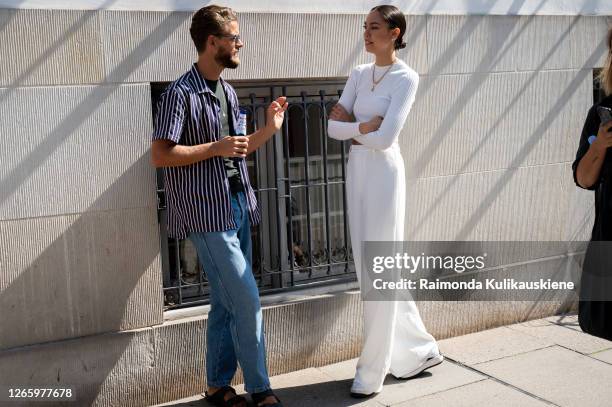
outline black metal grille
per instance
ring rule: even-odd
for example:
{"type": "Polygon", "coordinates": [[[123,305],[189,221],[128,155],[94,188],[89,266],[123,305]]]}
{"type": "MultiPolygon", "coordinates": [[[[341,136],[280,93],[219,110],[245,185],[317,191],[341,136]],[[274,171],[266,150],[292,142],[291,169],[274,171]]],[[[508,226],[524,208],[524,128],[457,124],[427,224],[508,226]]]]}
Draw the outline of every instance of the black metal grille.
{"type": "MultiPolygon", "coordinates": [[[[311,286],[351,281],[355,278],[348,228],[345,185],[348,144],[328,138],[326,132],[328,111],[340,96],[344,80],[322,81],[278,82],[274,85],[240,82],[233,82],[242,108],[247,110],[248,134],[265,124],[265,110],[271,101],[279,95],[287,95],[290,103],[282,131],[247,159],[250,178],[256,193],[262,214],[262,223],[252,228],[253,254],[253,270],[262,294],[284,291],[311,286]]],[[[157,181],[162,261],[165,305],[167,309],[207,303],[209,291],[205,273],[197,259],[195,249],[189,240],[170,239],[167,235],[162,172],[157,171],[157,181]]],[[[157,83],[151,85],[154,110],[158,99],[168,83],[157,83]]]]}

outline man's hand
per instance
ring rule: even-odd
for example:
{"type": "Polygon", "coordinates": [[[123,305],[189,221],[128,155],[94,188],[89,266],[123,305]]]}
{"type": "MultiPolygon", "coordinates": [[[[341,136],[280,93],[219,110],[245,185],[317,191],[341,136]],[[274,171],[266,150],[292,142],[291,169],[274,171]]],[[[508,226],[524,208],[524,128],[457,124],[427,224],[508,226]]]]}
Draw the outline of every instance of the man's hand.
{"type": "Polygon", "coordinates": [[[354,122],[355,120],[353,116],[349,114],[346,110],[341,104],[337,103],[332,107],[332,108],[329,115],[329,119],[332,120],[344,122],[354,122]]]}
{"type": "Polygon", "coordinates": [[[270,104],[266,111],[266,124],[264,127],[260,128],[254,133],[248,136],[249,140],[248,148],[246,152],[248,154],[256,150],[273,136],[277,131],[281,129],[284,119],[284,114],[288,107],[287,98],[282,95],[270,104]]]}
{"type": "Polygon", "coordinates": [[[271,103],[267,109],[266,114],[267,121],[266,126],[270,128],[274,132],[280,130],[283,123],[284,118],[284,114],[288,107],[287,98],[283,96],[281,96],[271,103]]]}
{"type": "Polygon", "coordinates": [[[249,138],[245,136],[227,136],[222,139],[214,143],[213,144],[213,153],[215,156],[228,157],[238,157],[245,158],[248,150],[249,138]]]}

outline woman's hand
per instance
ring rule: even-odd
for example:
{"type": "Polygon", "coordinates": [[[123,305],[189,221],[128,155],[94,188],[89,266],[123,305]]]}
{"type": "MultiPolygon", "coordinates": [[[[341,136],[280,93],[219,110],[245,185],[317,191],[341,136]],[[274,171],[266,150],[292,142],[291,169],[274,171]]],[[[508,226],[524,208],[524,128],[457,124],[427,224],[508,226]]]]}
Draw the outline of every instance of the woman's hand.
{"type": "Polygon", "coordinates": [[[578,184],[584,188],[589,188],[593,187],[600,177],[601,170],[606,154],[608,147],[612,147],[612,134],[609,130],[612,123],[610,122],[600,125],[597,136],[579,162],[576,171],[576,177],[578,184]]]}
{"type": "Polygon", "coordinates": [[[359,131],[362,135],[365,134],[378,130],[382,123],[384,117],[378,116],[373,117],[370,121],[362,123],[359,124],[359,131]]]}
{"type": "Polygon", "coordinates": [[[608,147],[612,147],[612,132],[608,131],[612,128],[612,122],[606,122],[608,123],[601,124],[599,128],[598,133],[596,138],[590,146],[598,152],[605,154],[608,147]]]}
{"type": "Polygon", "coordinates": [[[329,119],[332,120],[344,122],[354,122],[355,120],[353,116],[349,114],[346,110],[341,104],[337,103],[332,107],[330,114],[329,115],[329,119]]]}

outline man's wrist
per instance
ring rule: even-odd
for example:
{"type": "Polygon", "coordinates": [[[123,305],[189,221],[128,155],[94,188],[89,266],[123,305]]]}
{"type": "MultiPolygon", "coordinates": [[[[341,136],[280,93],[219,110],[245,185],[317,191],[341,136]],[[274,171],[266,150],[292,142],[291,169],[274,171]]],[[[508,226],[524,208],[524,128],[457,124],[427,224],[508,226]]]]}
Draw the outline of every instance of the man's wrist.
{"type": "Polygon", "coordinates": [[[273,135],[279,130],[275,128],[275,126],[269,123],[266,125],[264,129],[266,137],[269,138],[273,136],[273,135]]]}
{"type": "Polygon", "coordinates": [[[218,152],[218,141],[214,141],[212,142],[211,142],[208,150],[209,152],[210,157],[214,157],[219,155],[218,152]]]}

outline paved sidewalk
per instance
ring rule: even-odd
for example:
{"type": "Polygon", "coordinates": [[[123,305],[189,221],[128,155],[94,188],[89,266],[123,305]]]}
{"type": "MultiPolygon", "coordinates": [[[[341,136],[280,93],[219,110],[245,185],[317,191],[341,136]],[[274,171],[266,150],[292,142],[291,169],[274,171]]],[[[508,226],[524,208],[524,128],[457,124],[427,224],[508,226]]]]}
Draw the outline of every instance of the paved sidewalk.
{"type": "MultiPolygon", "coordinates": [[[[312,368],[271,378],[273,388],[287,407],[315,406],[320,407],[366,406],[455,407],[517,407],[559,406],[568,407],[612,407],[612,342],[590,336],[581,332],[575,315],[553,317],[494,329],[440,341],[440,347],[447,360],[440,365],[411,380],[397,381],[388,375],[383,392],[367,401],[352,400],[348,394],[354,373],[356,359],[320,368],[312,368]]],[[[209,407],[208,403],[199,396],[164,404],[162,406],[183,407],[209,407]]]]}

